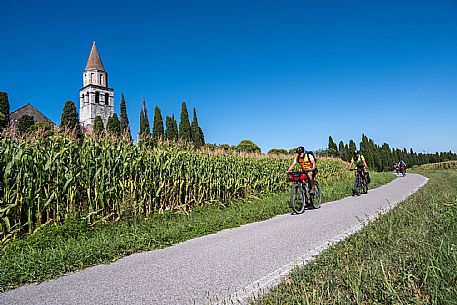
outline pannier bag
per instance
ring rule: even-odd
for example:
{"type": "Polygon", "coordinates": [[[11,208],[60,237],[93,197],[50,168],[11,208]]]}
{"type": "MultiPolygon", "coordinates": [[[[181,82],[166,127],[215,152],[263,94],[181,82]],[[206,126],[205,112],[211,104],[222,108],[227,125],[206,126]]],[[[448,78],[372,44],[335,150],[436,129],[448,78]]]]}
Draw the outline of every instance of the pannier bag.
{"type": "Polygon", "coordinates": [[[304,173],[290,173],[288,177],[289,179],[289,181],[302,181],[307,179],[307,175],[304,173]]]}

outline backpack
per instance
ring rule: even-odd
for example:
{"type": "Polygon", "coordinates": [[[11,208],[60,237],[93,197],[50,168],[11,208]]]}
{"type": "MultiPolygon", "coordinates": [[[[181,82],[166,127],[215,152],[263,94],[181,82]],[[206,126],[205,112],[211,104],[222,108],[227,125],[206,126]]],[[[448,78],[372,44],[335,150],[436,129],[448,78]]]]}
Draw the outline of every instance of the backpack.
{"type": "Polygon", "coordinates": [[[313,151],[306,151],[304,152],[308,157],[309,160],[311,158],[309,157],[310,155],[314,158],[316,165],[318,160],[315,156],[313,151]]]}

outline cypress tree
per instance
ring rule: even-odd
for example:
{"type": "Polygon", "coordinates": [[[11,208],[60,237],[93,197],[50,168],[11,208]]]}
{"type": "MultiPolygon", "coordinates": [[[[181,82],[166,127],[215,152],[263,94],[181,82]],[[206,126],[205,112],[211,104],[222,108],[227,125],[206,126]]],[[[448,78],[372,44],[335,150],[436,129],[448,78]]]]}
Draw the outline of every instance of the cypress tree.
{"type": "Polygon", "coordinates": [[[166,116],[166,121],[165,138],[169,141],[173,141],[175,140],[171,137],[171,133],[174,126],[173,125],[172,118],[170,116],[166,116]]]}
{"type": "Polygon", "coordinates": [[[9,125],[10,113],[10,107],[7,92],[0,92],[0,132],[1,132],[9,125]]]}
{"type": "Polygon", "coordinates": [[[344,159],[342,159],[348,162],[350,162],[352,157],[352,155],[349,150],[348,144],[345,144],[344,147],[344,159]]]}
{"type": "Polygon", "coordinates": [[[143,105],[142,109],[140,113],[140,127],[139,136],[140,140],[145,140],[149,142],[150,140],[150,128],[145,101],[143,98],[143,105]]]}
{"type": "Polygon", "coordinates": [[[171,117],[169,116],[166,117],[166,124],[165,137],[167,140],[176,142],[178,138],[177,123],[175,119],[174,120],[174,115],[173,113],[171,117]]]}
{"type": "Polygon", "coordinates": [[[343,141],[340,141],[338,145],[338,147],[339,157],[343,160],[345,160],[345,147],[343,141]]]}
{"type": "Polygon", "coordinates": [[[121,129],[120,122],[116,113],[113,113],[113,115],[109,117],[107,124],[107,129],[108,133],[117,137],[119,137],[121,134],[121,129]]]}
{"type": "Polygon", "coordinates": [[[334,157],[338,156],[338,148],[336,144],[333,140],[331,136],[329,136],[328,145],[328,151],[329,155],[334,157]]]}
{"type": "Polygon", "coordinates": [[[191,131],[192,141],[197,148],[199,148],[203,146],[204,144],[204,140],[201,128],[199,127],[198,122],[196,111],[195,107],[193,110],[193,119],[191,125],[191,131]]]}
{"type": "Polygon", "coordinates": [[[101,135],[104,131],[104,125],[101,117],[100,116],[96,116],[94,122],[94,128],[93,130],[95,135],[101,135]]]}
{"type": "Polygon", "coordinates": [[[369,145],[369,141],[367,136],[363,134],[362,133],[362,138],[360,144],[360,149],[362,152],[365,158],[366,162],[369,167],[371,167],[373,157],[372,156],[372,152],[369,145]]]}
{"type": "Polygon", "coordinates": [[[200,142],[202,145],[203,147],[205,144],[205,140],[203,131],[199,126],[199,130],[200,142]]]}
{"type": "Polygon", "coordinates": [[[349,142],[349,147],[348,145],[349,150],[349,154],[350,154],[349,160],[351,159],[354,153],[357,149],[355,142],[351,139],[349,142]]]}
{"type": "Polygon", "coordinates": [[[373,168],[375,169],[377,165],[376,161],[377,149],[375,144],[373,140],[368,138],[368,144],[367,146],[370,153],[370,159],[367,161],[370,163],[367,163],[368,167],[373,168]]]}
{"type": "Polygon", "coordinates": [[[127,115],[125,98],[123,92],[122,95],[120,105],[120,123],[121,133],[126,135],[131,143],[132,139],[130,128],[129,125],[129,120],[127,115]]]}
{"type": "Polygon", "coordinates": [[[172,114],[172,119],[173,127],[173,131],[172,135],[174,139],[174,141],[178,141],[178,133],[179,135],[178,129],[178,125],[176,119],[174,118],[174,114],[172,114]]]}
{"type": "Polygon", "coordinates": [[[79,122],[78,115],[76,108],[73,101],[69,100],[65,103],[61,117],[61,122],[60,127],[65,131],[67,131],[74,132],[77,138],[80,139],[82,138],[82,134],[79,122]]]}
{"type": "Polygon", "coordinates": [[[180,118],[179,129],[178,133],[179,135],[179,139],[186,142],[192,142],[191,129],[186,103],[184,102],[183,101],[182,106],[180,118]]]}
{"type": "Polygon", "coordinates": [[[159,140],[164,138],[164,130],[163,121],[160,109],[157,105],[155,108],[154,115],[154,119],[152,135],[153,139],[155,143],[158,143],[159,140]]]}
{"type": "Polygon", "coordinates": [[[382,171],[382,159],[381,152],[378,146],[376,145],[375,145],[374,162],[374,167],[376,170],[377,171],[382,171]]]}
{"type": "Polygon", "coordinates": [[[29,115],[22,115],[19,119],[18,121],[17,128],[20,134],[24,134],[31,130],[30,129],[35,123],[34,117],[33,117],[29,115]]]}

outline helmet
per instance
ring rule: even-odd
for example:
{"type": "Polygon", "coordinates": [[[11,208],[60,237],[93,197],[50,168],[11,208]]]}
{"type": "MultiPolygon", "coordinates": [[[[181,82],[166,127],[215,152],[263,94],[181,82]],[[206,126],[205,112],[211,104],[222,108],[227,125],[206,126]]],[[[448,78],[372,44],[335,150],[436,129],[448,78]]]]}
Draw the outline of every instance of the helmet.
{"type": "Polygon", "coordinates": [[[302,146],[300,146],[295,149],[296,153],[303,153],[304,151],[304,147],[302,146]]]}

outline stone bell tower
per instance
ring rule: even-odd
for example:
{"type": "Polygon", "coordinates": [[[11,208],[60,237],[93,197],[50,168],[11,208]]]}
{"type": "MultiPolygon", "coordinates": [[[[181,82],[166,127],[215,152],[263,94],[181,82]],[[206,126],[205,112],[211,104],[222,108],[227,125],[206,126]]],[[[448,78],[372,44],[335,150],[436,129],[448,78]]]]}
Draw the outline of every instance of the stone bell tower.
{"type": "Polygon", "coordinates": [[[114,111],[114,89],[108,87],[108,74],[105,70],[101,60],[100,55],[97,49],[95,41],[94,40],[92,47],[83,75],[83,86],[80,90],[80,122],[82,127],[91,131],[93,127],[96,115],[101,117],[105,128],[106,128],[109,117],[113,115],[114,111]]]}

